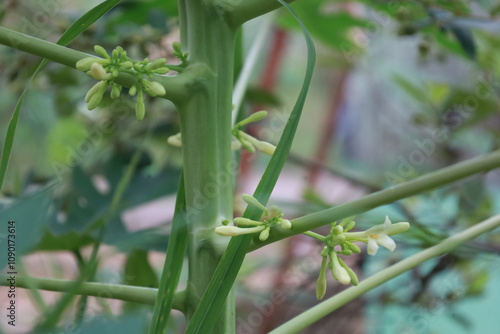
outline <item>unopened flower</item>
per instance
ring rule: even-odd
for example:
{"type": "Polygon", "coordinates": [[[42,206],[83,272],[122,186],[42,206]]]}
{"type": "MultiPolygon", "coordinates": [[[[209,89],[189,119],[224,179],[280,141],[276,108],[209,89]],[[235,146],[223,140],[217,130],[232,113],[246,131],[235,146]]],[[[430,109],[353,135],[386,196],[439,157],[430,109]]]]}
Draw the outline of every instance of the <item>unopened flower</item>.
{"type": "MultiPolygon", "coordinates": [[[[274,154],[274,152],[276,148],[275,146],[267,142],[259,140],[249,135],[242,131],[238,131],[238,134],[237,139],[241,141],[243,146],[247,149],[248,146],[252,146],[264,153],[270,155],[274,154]],[[244,142],[248,143],[246,144],[246,146],[244,142]]],[[[255,150],[253,149],[248,150],[253,153],[255,150]]]]}
{"type": "Polygon", "coordinates": [[[153,81],[154,82],[144,79],[141,82],[145,88],[153,93],[153,95],[160,96],[162,96],[166,94],[165,88],[159,82],[153,81]]]}
{"type": "Polygon", "coordinates": [[[341,265],[339,261],[338,256],[334,251],[330,256],[329,268],[330,268],[333,278],[343,284],[348,284],[351,282],[351,278],[347,270],[341,265]]]}
{"type": "Polygon", "coordinates": [[[182,138],[181,133],[177,133],[176,135],[169,136],[167,140],[167,142],[171,145],[175,147],[182,147],[182,138]]]}
{"type": "Polygon", "coordinates": [[[264,226],[259,226],[247,228],[242,228],[234,226],[220,226],[215,228],[215,232],[221,235],[226,236],[235,236],[239,235],[250,234],[263,231],[266,227],[264,226]]]}
{"type": "Polygon", "coordinates": [[[327,285],[326,272],[326,265],[327,257],[323,256],[318,279],[316,283],[316,296],[318,300],[321,300],[324,296],[326,292],[327,285]]]}
{"type": "Polygon", "coordinates": [[[107,59],[111,58],[110,57],[109,55],[103,47],[98,45],[95,45],[94,48],[95,52],[101,56],[107,59]]]}
{"type": "Polygon", "coordinates": [[[136,116],[137,120],[141,120],[144,118],[145,114],[145,107],[143,94],[142,90],[139,90],[137,100],[136,107],[135,112],[136,110],[136,116]]]}
{"type": "Polygon", "coordinates": [[[122,89],[122,86],[114,83],[112,84],[112,88],[110,96],[114,99],[119,97],[122,89]]]}
{"type": "Polygon", "coordinates": [[[259,235],[259,239],[260,241],[264,241],[268,239],[270,231],[270,227],[269,226],[265,228],[259,235]]]}
{"type": "Polygon", "coordinates": [[[93,87],[90,89],[92,90],[91,94],[87,94],[86,99],[88,99],[88,104],[87,106],[88,110],[92,110],[96,108],[102,100],[104,93],[108,87],[108,83],[104,81],[101,81],[93,87]],[[92,88],[96,87],[96,89],[95,90],[92,88]]]}
{"type": "Polygon", "coordinates": [[[94,63],[98,63],[102,65],[105,65],[109,63],[109,61],[110,60],[93,57],[87,57],[78,61],[75,66],[78,70],[83,71],[89,71],[92,64],[94,63]]]}
{"type": "Polygon", "coordinates": [[[90,67],[90,69],[89,74],[94,78],[98,80],[107,80],[108,78],[107,72],[106,71],[102,65],[96,62],[94,62],[90,67]]]}
{"type": "Polygon", "coordinates": [[[105,81],[101,81],[97,83],[92,87],[91,87],[84,98],[85,102],[89,102],[92,96],[97,92],[106,89],[108,85],[105,81]]]}

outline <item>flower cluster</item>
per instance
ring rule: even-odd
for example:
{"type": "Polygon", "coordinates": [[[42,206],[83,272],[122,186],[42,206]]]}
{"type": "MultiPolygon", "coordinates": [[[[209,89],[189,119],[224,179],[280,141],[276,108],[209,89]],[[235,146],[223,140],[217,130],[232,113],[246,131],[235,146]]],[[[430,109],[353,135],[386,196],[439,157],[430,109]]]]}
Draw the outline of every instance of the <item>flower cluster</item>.
{"type": "MultiPolygon", "coordinates": [[[[252,136],[242,131],[242,128],[247,124],[253,122],[259,121],[267,116],[267,111],[260,111],[255,113],[254,113],[245,119],[239,122],[235,125],[231,131],[234,139],[231,144],[231,148],[234,150],[240,149],[241,147],[245,148],[249,152],[253,153],[257,150],[269,155],[273,154],[276,148],[276,147],[268,142],[263,141],[259,140],[252,136]]],[[[173,146],[180,147],[182,146],[182,138],[180,133],[175,134],[177,135],[173,135],[168,138],[168,143],[173,146]]]]}
{"type": "Polygon", "coordinates": [[[384,224],[377,225],[363,232],[348,232],[355,226],[354,217],[350,217],[343,220],[340,224],[332,223],[329,235],[325,237],[313,232],[304,233],[321,241],[326,245],[322,251],[322,262],[319,276],[316,287],[316,295],[318,299],[322,299],[326,292],[326,272],[327,262],[333,278],[343,284],[349,284],[358,285],[358,279],[353,270],[349,268],[339,255],[348,255],[361,252],[360,248],[352,242],[363,242],[368,244],[367,250],[369,255],[375,255],[381,245],[392,252],[396,247],[395,241],[389,237],[392,235],[402,233],[409,229],[409,223],[403,222],[392,224],[389,218],[386,216],[384,224]]]}
{"type": "Polygon", "coordinates": [[[154,74],[166,74],[174,67],[178,72],[180,68],[187,66],[187,60],[188,54],[181,51],[179,43],[173,42],[174,53],[181,61],[181,65],[166,65],[167,61],[164,57],[151,61],[147,58],[141,61],[135,61],[128,57],[126,51],[119,46],[114,49],[110,56],[104,48],[98,45],[94,47],[95,52],[103,58],[89,57],[79,60],[76,64],[77,69],[85,72],[95,79],[101,80],[89,90],[85,97],[89,110],[95,109],[102,100],[107,88],[111,87],[110,97],[114,99],[120,97],[122,86],[116,83],[115,80],[121,73],[126,73],[132,75],[135,79],[135,83],[129,88],[129,96],[137,96],[136,109],[135,107],[137,120],[142,120],[145,114],[144,93],[150,96],[163,96],[166,92],[164,86],[158,82],[150,80],[154,74]]]}
{"type": "Polygon", "coordinates": [[[228,226],[228,221],[223,222],[224,226],[215,227],[215,232],[224,236],[234,236],[248,234],[259,233],[259,240],[264,241],[268,239],[270,230],[273,226],[280,226],[285,229],[290,229],[292,226],[290,221],[282,218],[283,216],[282,210],[275,206],[267,208],[251,195],[243,194],[242,199],[249,205],[255,207],[263,211],[263,214],[260,221],[257,221],[242,217],[238,217],[234,219],[234,223],[238,226],[228,226]]]}
{"type": "Polygon", "coordinates": [[[266,154],[271,155],[273,154],[276,148],[275,146],[265,141],[261,141],[246,133],[241,130],[246,125],[250,123],[259,121],[268,116],[266,111],[260,111],[252,114],[248,117],[237,123],[233,128],[231,132],[233,136],[236,140],[232,146],[237,148],[244,147],[248,152],[254,153],[256,149],[266,154]]]}

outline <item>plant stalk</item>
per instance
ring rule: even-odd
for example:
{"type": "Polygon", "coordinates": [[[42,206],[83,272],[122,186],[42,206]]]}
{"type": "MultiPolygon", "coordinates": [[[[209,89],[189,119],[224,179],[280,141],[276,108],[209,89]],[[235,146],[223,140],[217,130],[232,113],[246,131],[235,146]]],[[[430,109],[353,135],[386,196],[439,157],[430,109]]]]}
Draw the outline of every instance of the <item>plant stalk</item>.
{"type": "MultiPolygon", "coordinates": [[[[225,22],[224,17],[212,3],[192,0],[180,0],[178,8],[182,8],[180,20],[187,31],[181,32],[183,46],[189,53],[191,66],[205,67],[205,72],[191,88],[191,95],[189,99],[177,104],[180,116],[184,169],[184,178],[186,193],[186,216],[189,237],[188,246],[189,273],[186,294],[185,313],[189,321],[204,293],[227,245],[228,239],[214,233],[214,229],[225,219],[232,219],[233,211],[233,174],[231,146],[231,121],[234,55],[236,31],[225,22]]],[[[213,333],[235,333],[235,324],[234,297],[230,295],[227,300],[213,333]]]]}
{"type": "Polygon", "coordinates": [[[400,200],[433,189],[446,185],[476,174],[489,171],[496,168],[500,167],[500,151],[495,151],[487,155],[455,164],[427,174],[417,178],[383,190],[362,197],[356,200],[314,213],[292,220],[292,229],[288,230],[280,229],[272,229],[270,236],[266,241],[254,241],[251,245],[249,251],[252,251],[266,245],[294,235],[302,233],[350,216],[356,215],[370,210],[374,208],[400,200]]]}

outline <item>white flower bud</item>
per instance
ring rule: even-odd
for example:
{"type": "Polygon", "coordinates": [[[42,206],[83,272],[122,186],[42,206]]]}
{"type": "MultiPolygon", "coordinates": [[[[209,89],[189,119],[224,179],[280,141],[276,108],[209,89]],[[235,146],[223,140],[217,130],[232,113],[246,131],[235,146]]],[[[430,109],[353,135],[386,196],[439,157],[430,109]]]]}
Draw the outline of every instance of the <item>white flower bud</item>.
{"type": "Polygon", "coordinates": [[[332,275],[336,280],[343,284],[348,284],[351,282],[351,278],[349,274],[345,268],[340,265],[338,257],[336,254],[332,254],[329,265],[330,269],[331,269],[332,275]]]}
{"type": "Polygon", "coordinates": [[[220,226],[216,228],[215,227],[215,232],[221,235],[226,236],[234,236],[246,234],[250,234],[262,231],[267,227],[263,226],[260,226],[248,228],[241,228],[234,226],[220,226]]]}
{"type": "Polygon", "coordinates": [[[270,227],[265,228],[261,233],[260,232],[259,239],[260,241],[264,241],[268,239],[270,231],[270,227]]]}
{"type": "Polygon", "coordinates": [[[171,145],[175,147],[182,147],[182,142],[181,133],[177,133],[179,134],[173,135],[168,137],[167,142],[171,145]]]}
{"type": "Polygon", "coordinates": [[[285,219],[281,219],[280,223],[283,228],[286,229],[290,229],[292,228],[292,224],[291,224],[290,220],[285,219]]]}
{"type": "Polygon", "coordinates": [[[166,92],[164,87],[158,82],[153,81],[153,82],[144,79],[141,81],[143,85],[153,93],[158,96],[162,96],[165,95],[166,92]]]}
{"type": "Polygon", "coordinates": [[[98,80],[106,80],[107,78],[107,73],[102,65],[96,62],[90,66],[90,75],[94,78],[98,80]]]}

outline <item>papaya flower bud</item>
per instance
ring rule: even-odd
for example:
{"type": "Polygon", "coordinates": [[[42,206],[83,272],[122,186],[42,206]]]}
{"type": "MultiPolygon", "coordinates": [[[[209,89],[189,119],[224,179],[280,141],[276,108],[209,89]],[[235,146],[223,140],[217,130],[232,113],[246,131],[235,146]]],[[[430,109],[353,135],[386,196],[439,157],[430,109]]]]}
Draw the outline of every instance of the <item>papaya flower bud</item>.
{"type": "Polygon", "coordinates": [[[138,95],[135,112],[136,110],[136,116],[137,120],[141,120],[144,118],[145,114],[145,107],[143,94],[142,90],[139,90],[138,95]]]}
{"type": "Polygon", "coordinates": [[[171,70],[167,67],[161,67],[159,68],[154,70],[153,72],[157,74],[165,74],[169,72],[171,70]]]}
{"type": "Polygon", "coordinates": [[[105,91],[108,85],[109,84],[101,80],[102,85],[100,85],[98,89],[89,97],[88,105],[87,106],[88,110],[92,110],[96,108],[101,101],[105,91]]]}
{"type": "Polygon", "coordinates": [[[250,234],[263,231],[266,227],[265,226],[261,226],[246,228],[242,228],[234,226],[220,226],[216,228],[215,227],[215,232],[221,235],[226,236],[234,236],[246,234],[250,234]]]}
{"type": "Polygon", "coordinates": [[[357,286],[359,283],[358,277],[357,276],[353,270],[349,267],[345,263],[342,259],[343,258],[338,257],[338,260],[341,266],[346,270],[349,275],[351,279],[351,284],[354,284],[352,285],[357,286]]]}
{"type": "Polygon", "coordinates": [[[290,229],[292,228],[292,224],[291,224],[290,220],[285,219],[281,219],[280,222],[281,226],[285,229],[290,229]]]}
{"type": "Polygon", "coordinates": [[[109,55],[103,47],[98,45],[95,45],[94,48],[95,52],[102,57],[109,59],[110,59],[110,57],[109,55]]]}
{"type": "Polygon", "coordinates": [[[259,238],[260,241],[264,241],[268,239],[270,231],[270,227],[267,227],[260,233],[259,238]]]}
{"type": "Polygon", "coordinates": [[[168,137],[167,142],[171,145],[175,147],[182,147],[182,142],[181,133],[177,133],[179,134],[173,135],[168,137]]]}
{"type": "Polygon", "coordinates": [[[131,96],[135,96],[137,92],[137,88],[136,85],[133,85],[129,90],[129,95],[131,96]]]}
{"type": "Polygon", "coordinates": [[[154,81],[152,82],[148,80],[143,79],[141,82],[144,86],[156,95],[158,96],[162,96],[165,95],[166,92],[164,87],[158,82],[154,81]]]}
{"type": "Polygon", "coordinates": [[[318,279],[316,283],[316,296],[318,300],[324,299],[323,298],[326,292],[327,283],[326,276],[326,262],[327,258],[323,257],[320,269],[320,271],[318,279]]]}
{"type": "Polygon", "coordinates": [[[255,198],[252,196],[248,194],[244,194],[240,197],[249,205],[255,207],[265,212],[267,212],[268,211],[266,207],[262,204],[255,198]]]}
{"type": "Polygon", "coordinates": [[[103,66],[100,64],[96,62],[90,66],[90,75],[94,78],[98,80],[105,80],[109,77],[107,77],[107,73],[103,66]]]}
{"type": "Polygon", "coordinates": [[[353,243],[347,242],[345,242],[345,246],[346,244],[347,246],[352,252],[356,253],[360,253],[361,251],[360,247],[353,243]]]}
{"type": "Polygon", "coordinates": [[[235,223],[239,226],[254,226],[263,225],[264,223],[259,221],[255,221],[247,218],[241,217],[236,217],[238,218],[234,218],[234,223],[235,223]]]}
{"type": "Polygon", "coordinates": [[[271,156],[274,154],[276,147],[268,142],[262,141],[258,141],[258,143],[254,143],[254,145],[257,149],[263,153],[271,156]]]}
{"type": "Polygon", "coordinates": [[[167,59],[163,58],[157,58],[159,59],[155,59],[154,61],[147,65],[147,69],[151,69],[152,70],[157,69],[161,67],[167,63],[167,59]]]}
{"type": "Polygon", "coordinates": [[[75,66],[78,70],[87,72],[86,71],[90,70],[92,64],[95,63],[101,63],[99,64],[105,65],[110,62],[105,59],[102,59],[94,57],[87,57],[78,61],[75,66]]]}
{"type": "Polygon", "coordinates": [[[351,282],[351,278],[349,274],[345,268],[341,265],[339,261],[338,256],[336,253],[332,253],[330,257],[330,261],[329,266],[331,270],[332,276],[338,281],[343,284],[348,284],[351,282]]]}
{"type": "Polygon", "coordinates": [[[110,97],[114,99],[119,97],[121,92],[122,86],[117,84],[115,84],[113,83],[111,92],[110,97]]]}
{"type": "Polygon", "coordinates": [[[172,47],[175,53],[182,54],[181,44],[179,42],[175,41],[172,43],[172,47]]]}
{"type": "Polygon", "coordinates": [[[244,119],[236,124],[235,127],[242,127],[247,124],[261,120],[266,117],[267,117],[268,114],[267,111],[262,110],[251,114],[250,116],[244,119]]]}
{"type": "Polygon", "coordinates": [[[240,141],[236,140],[232,140],[231,143],[231,150],[239,150],[242,146],[240,141]]]}
{"type": "Polygon", "coordinates": [[[133,67],[133,63],[130,61],[125,61],[119,65],[121,66],[121,67],[125,69],[131,69],[133,67]]]}
{"type": "Polygon", "coordinates": [[[90,88],[85,97],[84,100],[88,103],[93,95],[98,91],[102,89],[104,89],[104,91],[107,87],[107,83],[104,81],[100,81],[90,88]]]}
{"type": "Polygon", "coordinates": [[[249,135],[242,131],[237,131],[240,137],[239,141],[240,140],[245,148],[246,148],[243,142],[244,141],[248,142],[249,143],[260,151],[266,154],[270,155],[274,154],[274,152],[276,148],[275,146],[267,142],[261,141],[249,135]]]}

